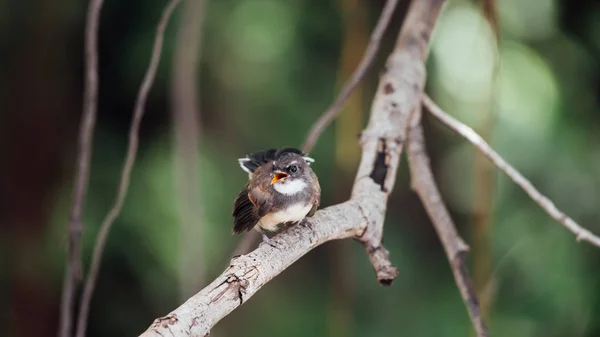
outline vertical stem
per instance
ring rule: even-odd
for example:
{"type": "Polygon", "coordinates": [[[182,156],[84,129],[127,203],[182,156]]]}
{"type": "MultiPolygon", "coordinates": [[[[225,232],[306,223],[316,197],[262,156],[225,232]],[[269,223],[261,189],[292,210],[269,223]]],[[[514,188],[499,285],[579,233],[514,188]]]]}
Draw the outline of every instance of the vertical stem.
{"type": "MultiPolygon", "coordinates": [[[[334,168],[337,179],[333,179],[335,201],[347,200],[349,191],[345,182],[351,181],[353,172],[349,169],[356,167],[360,159],[359,148],[356,144],[356,136],[361,130],[363,122],[364,90],[363,83],[357,85],[353,92],[348,98],[344,107],[335,123],[335,164],[334,168]]],[[[352,280],[349,276],[351,268],[348,263],[349,248],[347,241],[332,242],[328,249],[330,253],[331,300],[330,307],[330,318],[328,322],[328,335],[332,337],[349,336],[353,330],[353,316],[354,289],[352,280]]],[[[343,87],[345,79],[352,77],[355,68],[360,62],[363,51],[367,48],[369,37],[367,28],[368,10],[364,0],[339,0],[338,4],[342,14],[343,28],[343,40],[341,54],[341,63],[338,72],[338,85],[343,87]]]]}
{"type": "Polygon", "coordinates": [[[164,33],[168,22],[173,12],[181,0],[171,0],[164,9],[157,27],[149,65],[142,81],[134,107],[133,118],[130,126],[128,138],[128,145],[114,203],[102,222],[95,244],[89,272],[85,282],[79,308],[76,333],[76,337],[85,337],[91,301],[100,269],[101,262],[104,250],[110,230],[114,222],[119,215],[125,200],[129,186],[132,171],[136,158],[139,140],[139,131],[144,113],[146,102],[156,75],[161,55],[164,38],[164,33]]]}
{"type": "MultiPolygon", "coordinates": [[[[472,241],[473,275],[474,285],[481,302],[481,309],[483,318],[489,322],[489,317],[493,299],[493,294],[489,291],[492,289],[485,289],[489,282],[492,275],[492,242],[491,238],[492,232],[492,198],[494,187],[494,173],[492,167],[483,155],[479,153],[475,153],[474,172],[474,197],[475,201],[472,227],[472,241]]],[[[483,137],[489,136],[489,129],[483,128],[481,133],[483,137]]]]}
{"type": "MultiPolygon", "coordinates": [[[[345,79],[351,77],[356,66],[360,62],[362,51],[366,49],[369,37],[367,28],[368,10],[364,0],[338,0],[342,14],[343,22],[343,40],[341,56],[341,64],[338,73],[338,85],[343,85],[345,79]]],[[[362,129],[363,123],[364,97],[364,83],[357,85],[354,91],[348,98],[343,113],[339,115],[336,123],[335,142],[336,140],[335,157],[337,169],[340,169],[349,174],[349,168],[355,167],[361,158],[359,148],[355,143],[356,137],[362,129]]]]}
{"type": "Polygon", "coordinates": [[[84,202],[87,191],[92,151],[92,143],[97,111],[97,102],[99,82],[98,75],[98,35],[100,16],[103,0],[91,0],[88,7],[85,32],[85,53],[85,75],[83,105],[83,110],[78,139],[77,163],[72,206],[69,223],[68,259],[62,293],[60,313],[60,320],[58,336],[63,337],[70,337],[72,333],[75,297],[78,280],[82,279],[81,256],[81,238],[83,231],[82,215],[84,202]]]}
{"type": "Polygon", "coordinates": [[[202,255],[203,245],[196,244],[203,241],[203,221],[204,217],[203,206],[199,190],[199,148],[200,130],[198,94],[199,94],[197,79],[200,48],[201,42],[201,28],[204,16],[204,0],[184,0],[184,9],[181,14],[177,37],[176,47],[172,65],[173,73],[171,88],[172,118],[173,116],[175,184],[180,210],[181,221],[180,234],[180,297],[185,299],[192,295],[199,287],[203,280],[204,265],[202,255]]]}
{"type": "MultiPolygon", "coordinates": [[[[472,230],[473,240],[473,276],[475,288],[480,298],[482,315],[486,321],[490,323],[490,315],[493,302],[492,259],[492,248],[493,206],[494,180],[494,169],[485,156],[475,149],[474,172],[474,210],[472,230]]],[[[494,126],[497,106],[497,81],[500,59],[498,54],[499,34],[496,5],[496,0],[483,0],[483,11],[487,21],[494,35],[496,50],[494,68],[490,82],[490,93],[487,103],[481,112],[484,116],[482,126],[477,130],[481,137],[489,143],[491,139],[494,126]]]]}
{"type": "MultiPolygon", "coordinates": [[[[353,173],[350,169],[356,167],[360,159],[360,153],[359,148],[356,144],[356,135],[360,133],[363,123],[364,97],[364,84],[360,82],[349,97],[335,124],[335,172],[337,177],[334,181],[334,193],[336,202],[348,199],[349,190],[345,182],[351,181],[353,173]]],[[[332,243],[328,248],[330,252],[331,276],[331,317],[329,321],[329,336],[334,337],[349,336],[353,330],[352,322],[354,290],[353,283],[349,275],[351,267],[348,263],[348,242],[341,241],[332,243]]],[[[339,0],[338,4],[342,14],[343,28],[343,37],[340,68],[338,72],[338,86],[342,87],[345,80],[352,76],[355,68],[361,61],[361,57],[369,42],[369,31],[367,27],[368,15],[368,7],[364,0],[339,0]]]]}

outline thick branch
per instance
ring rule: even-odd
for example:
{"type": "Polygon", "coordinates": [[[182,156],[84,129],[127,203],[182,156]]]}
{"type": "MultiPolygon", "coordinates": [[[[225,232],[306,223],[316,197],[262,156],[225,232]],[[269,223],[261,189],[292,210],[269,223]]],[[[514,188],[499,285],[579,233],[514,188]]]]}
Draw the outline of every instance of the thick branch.
{"type": "Polygon", "coordinates": [[[432,115],[445,125],[465,138],[474,145],[480,151],[496,166],[518,185],[541,207],[553,218],[562,224],[570,231],[575,234],[578,241],[587,241],[596,246],[600,247],[600,238],[581,226],[556,207],[552,201],[542,194],[524,177],[487,144],[474,130],[447,114],[432,101],[428,96],[423,95],[423,104],[432,115]]]}
{"type": "MultiPolygon", "coordinates": [[[[215,280],[173,312],[166,316],[155,320],[152,326],[141,336],[206,336],[210,330],[217,322],[246,301],[264,285],[308,252],[317,246],[327,241],[355,237],[365,230],[367,223],[361,214],[361,207],[355,200],[329,207],[319,211],[316,215],[300,225],[294,226],[281,235],[273,237],[274,246],[262,243],[253,252],[232,259],[228,268],[215,280]]],[[[379,194],[378,189],[373,185],[374,193],[379,194]]]]}
{"type": "Polygon", "coordinates": [[[138,137],[139,129],[144,112],[146,101],[155,77],[160,59],[165,29],[168,22],[175,8],[179,4],[180,0],[171,0],[164,10],[159,23],[157,27],[157,31],[152,51],[150,63],[139,90],[135,105],[133,118],[129,132],[129,142],[116,197],[115,198],[114,204],[102,222],[96,241],[89,273],[86,280],[80,304],[76,337],[85,337],[89,308],[99,270],[104,247],[111,227],[120,212],[126,196],[129,185],[131,173],[135,161],[138,145],[138,137]]]}
{"type": "Polygon", "coordinates": [[[425,146],[423,131],[420,119],[420,111],[417,111],[409,132],[408,147],[409,166],[411,174],[412,188],[416,191],[423,203],[444,248],[457,284],[464,302],[467,308],[478,337],[490,336],[482,316],[474,288],[466,266],[466,254],[469,248],[460,237],[441,197],[433,176],[425,146]]]}
{"type": "Polygon", "coordinates": [[[60,314],[59,337],[71,337],[73,311],[77,281],[82,278],[81,263],[81,238],[83,230],[82,215],[85,196],[87,191],[92,151],[92,143],[97,111],[98,81],[98,54],[97,45],[100,13],[102,8],[103,0],[92,0],[89,5],[87,15],[85,37],[85,77],[82,119],[80,125],[78,144],[77,164],[72,205],[69,224],[69,230],[68,259],[63,287],[60,314]]]}
{"type": "Polygon", "coordinates": [[[232,259],[229,268],[209,285],[167,316],[156,320],[142,336],[206,336],[217,322],[243,303],[259,289],[305,254],[318,245],[334,239],[357,238],[362,241],[373,265],[378,279],[383,284],[390,284],[398,273],[389,260],[387,251],[381,243],[387,199],[393,187],[411,112],[417,108],[425,79],[425,62],[429,38],[443,1],[436,0],[418,0],[413,2],[394,49],[389,58],[372,105],[370,121],[361,136],[362,156],[350,201],[319,210],[314,217],[275,236],[275,247],[262,244],[253,252],[232,259]]]}
{"type": "MultiPolygon", "coordinates": [[[[362,157],[353,191],[353,198],[361,194],[361,185],[363,181],[375,181],[387,197],[395,182],[397,166],[389,164],[399,162],[407,132],[410,116],[419,104],[418,98],[423,90],[425,82],[425,67],[424,62],[427,56],[429,39],[443,2],[431,0],[423,1],[412,1],[412,3],[397,41],[396,47],[388,59],[385,69],[380,79],[379,86],[372,105],[370,121],[366,129],[361,135],[362,157]]],[[[397,273],[387,258],[388,252],[381,244],[383,225],[375,222],[360,239],[364,244],[381,283],[386,284],[391,281],[389,277],[397,273]]]]}

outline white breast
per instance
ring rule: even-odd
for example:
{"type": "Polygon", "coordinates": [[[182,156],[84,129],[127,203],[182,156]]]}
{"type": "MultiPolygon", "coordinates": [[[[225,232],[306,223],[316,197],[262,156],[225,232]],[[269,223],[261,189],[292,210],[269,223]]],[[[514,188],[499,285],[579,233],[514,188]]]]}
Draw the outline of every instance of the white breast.
{"type": "Polygon", "coordinates": [[[294,180],[289,180],[275,183],[273,186],[276,191],[282,194],[289,195],[293,195],[302,191],[308,186],[302,179],[292,179],[294,180]]]}
{"type": "Polygon", "coordinates": [[[261,218],[257,225],[269,231],[276,231],[279,224],[289,222],[296,222],[302,220],[308,213],[312,209],[312,204],[297,203],[291,206],[284,210],[279,211],[268,214],[261,218]]]}

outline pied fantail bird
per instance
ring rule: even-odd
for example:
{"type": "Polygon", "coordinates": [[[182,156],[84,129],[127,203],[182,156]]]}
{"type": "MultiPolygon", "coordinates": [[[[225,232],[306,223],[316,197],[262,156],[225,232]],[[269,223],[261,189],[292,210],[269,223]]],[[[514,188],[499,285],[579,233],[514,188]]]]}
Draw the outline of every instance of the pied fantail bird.
{"type": "Polygon", "coordinates": [[[249,173],[249,182],[236,198],[232,214],[234,218],[233,234],[237,234],[254,228],[262,234],[265,241],[269,240],[265,233],[275,233],[286,227],[300,222],[306,217],[312,217],[319,206],[321,189],[316,175],[310,167],[314,160],[295,148],[270,149],[269,150],[253,153],[237,160],[243,170],[249,173]]]}

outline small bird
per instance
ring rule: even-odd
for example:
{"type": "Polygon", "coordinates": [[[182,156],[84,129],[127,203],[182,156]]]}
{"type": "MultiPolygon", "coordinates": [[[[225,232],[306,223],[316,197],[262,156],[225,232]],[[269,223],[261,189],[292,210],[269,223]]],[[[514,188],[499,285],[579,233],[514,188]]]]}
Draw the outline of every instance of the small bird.
{"type": "Polygon", "coordinates": [[[238,160],[242,169],[249,173],[249,182],[236,198],[232,214],[234,218],[233,234],[237,234],[254,228],[261,233],[265,242],[271,241],[265,233],[275,233],[286,227],[300,222],[306,217],[312,217],[319,206],[321,189],[316,175],[309,166],[315,161],[296,148],[283,148],[278,150],[274,149],[254,153],[238,160]]]}

